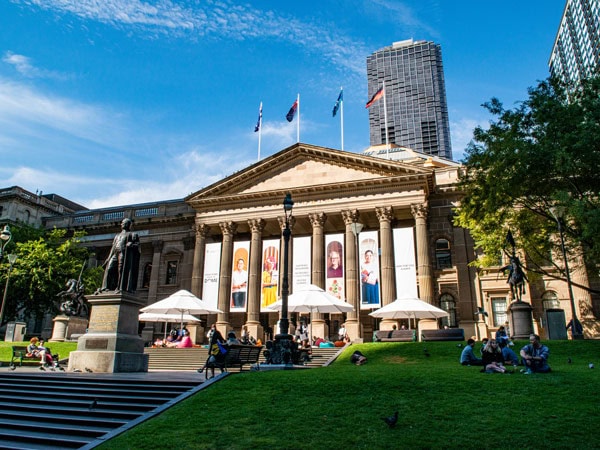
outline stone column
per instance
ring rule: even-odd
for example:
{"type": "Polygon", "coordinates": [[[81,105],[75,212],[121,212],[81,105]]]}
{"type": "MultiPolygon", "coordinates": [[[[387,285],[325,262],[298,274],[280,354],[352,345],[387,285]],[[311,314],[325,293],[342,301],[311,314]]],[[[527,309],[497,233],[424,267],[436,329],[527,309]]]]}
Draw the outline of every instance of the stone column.
{"type": "Polygon", "coordinates": [[[181,274],[181,279],[180,288],[188,290],[191,292],[191,277],[193,273],[193,261],[195,246],[195,237],[187,237],[183,238],[184,252],[182,259],[180,272],[181,274]]]}
{"type": "MultiPolygon", "coordinates": [[[[393,217],[393,211],[391,207],[376,207],[375,211],[380,224],[381,254],[380,265],[381,263],[381,282],[382,292],[381,305],[384,306],[392,302],[396,299],[393,246],[393,240],[391,224],[393,217]]],[[[380,327],[383,330],[392,329],[395,324],[397,325],[397,321],[392,319],[382,319],[380,327]]]]}
{"type": "MultiPolygon", "coordinates": [[[[285,217],[279,216],[277,219],[282,233],[280,240],[281,244],[280,246],[281,256],[281,260],[279,269],[278,292],[278,298],[281,299],[281,294],[283,282],[283,274],[284,260],[283,262],[284,242],[283,232],[285,229],[285,217]]],[[[288,256],[288,270],[289,292],[290,294],[293,293],[293,279],[292,275],[293,271],[293,267],[292,263],[293,259],[293,231],[290,237],[288,256]]],[[[295,224],[295,217],[289,217],[289,223],[290,231],[292,231],[295,224]]],[[[289,313],[288,316],[289,319],[289,313]]]]}
{"type": "Polygon", "coordinates": [[[433,277],[430,257],[429,242],[427,226],[428,206],[426,202],[421,204],[411,204],[411,212],[415,219],[416,225],[417,268],[417,273],[420,299],[433,305],[434,301],[433,277]]]}
{"type": "MultiPolygon", "coordinates": [[[[323,228],[327,218],[326,213],[313,213],[308,216],[313,229],[312,242],[312,266],[311,283],[324,289],[325,283],[325,262],[324,253],[325,253],[323,228]]],[[[324,314],[318,313],[313,313],[311,320],[311,333],[315,336],[329,339],[329,328],[324,319],[324,314]]]]}
{"type": "Polygon", "coordinates": [[[191,291],[193,294],[201,298],[203,283],[204,261],[205,255],[206,241],[210,228],[208,225],[200,223],[196,223],[195,229],[196,235],[196,241],[194,251],[194,256],[192,272],[191,291]]]}
{"type": "Polygon", "coordinates": [[[221,222],[219,225],[221,229],[223,236],[220,271],[218,302],[218,309],[224,312],[218,314],[216,325],[221,333],[226,337],[230,328],[229,317],[230,306],[231,286],[232,263],[233,257],[233,238],[238,225],[231,221],[228,222],[221,222]]]}
{"type": "Polygon", "coordinates": [[[246,324],[250,335],[256,338],[261,338],[264,343],[263,334],[263,328],[260,322],[261,284],[262,280],[261,256],[262,252],[262,232],[266,223],[263,219],[253,219],[248,221],[251,232],[250,253],[250,257],[248,271],[248,277],[247,320],[246,324]]]}
{"type": "Polygon", "coordinates": [[[358,260],[356,238],[352,230],[352,225],[358,222],[359,214],[359,210],[346,210],[341,212],[345,225],[345,256],[346,292],[346,301],[354,307],[354,310],[347,314],[346,328],[348,336],[352,340],[360,339],[362,336],[360,320],[360,291],[358,287],[359,280],[358,275],[358,260]]]}

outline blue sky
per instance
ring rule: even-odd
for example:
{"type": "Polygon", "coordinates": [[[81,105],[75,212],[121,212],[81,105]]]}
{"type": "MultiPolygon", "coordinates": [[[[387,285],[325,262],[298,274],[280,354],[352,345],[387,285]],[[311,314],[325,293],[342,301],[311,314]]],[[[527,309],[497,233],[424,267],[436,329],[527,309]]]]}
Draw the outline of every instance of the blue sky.
{"type": "Polygon", "coordinates": [[[484,125],[490,120],[481,104],[496,96],[508,107],[527,98],[527,88],[548,76],[547,64],[564,7],[565,0],[538,0],[493,2],[436,0],[404,1],[380,0],[322,0],[241,2],[225,0],[5,0],[0,3],[0,187],[18,185],[33,192],[55,193],[92,208],[181,198],[257,161],[258,133],[254,133],[260,101],[264,102],[261,157],[269,156],[296,142],[296,122],[288,123],[284,118],[299,92],[301,101],[300,142],[340,149],[340,120],[330,115],[341,85],[344,89],[344,146],[346,151],[361,152],[369,146],[366,69],[366,56],[401,39],[430,40],[441,44],[444,67],[454,159],[459,161],[476,125],[484,125]]]}

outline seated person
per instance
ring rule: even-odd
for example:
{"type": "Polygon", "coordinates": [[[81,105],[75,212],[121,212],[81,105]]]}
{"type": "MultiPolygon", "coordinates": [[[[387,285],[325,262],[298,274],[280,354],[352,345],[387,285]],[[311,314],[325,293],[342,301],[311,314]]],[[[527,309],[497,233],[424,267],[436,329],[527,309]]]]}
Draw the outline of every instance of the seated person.
{"type": "Polygon", "coordinates": [[[501,349],[503,357],[505,364],[515,366],[515,367],[519,364],[519,360],[517,355],[508,345],[506,341],[499,342],[499,346],[501,349]]]}
{"type": "Polygon", "coordinates": [[[480,354],[483,355],[484,348],[485,348],[488,343],[489,339],[486,337],[482,339],[482,345],[480,349],[480,354]]]}
{"type": "Polygon", "coordinates": [[[476,357],[473,350],[475,344],[475,340],[473,338],[469,338],[466,345],[461,354],[460,359],[460,364],[465,365],[470,365],[479,366],[483,365],[482,360],[476,357]]]}
{"type": "Polygon", "coordinates": [[[37,346],[40,341],[37,337],[32,337],[28,346],[27,347],[27,357],[33,357],[40,358],[41,369],[43,369],[45,365],[52,364],[53,360],[51,355],[47,348],[43,346],[37,346]]]}
{"type": "Polygon", "coordinates": [[[550,368],[547,362],[549,355],[549,350],[547,346],[541,344],[539,335],[535,334],[530,334],[530,343],[521,349],[520,353],[523,363],[526,368],[525,373],[530,373],[534,372],[545,373],[550,372],[550,368]]]}
{"type": "Polygon", "coordinates": [[[317,339],[316,335],[314,338],[313,336],[314,341],[313,346],[318,348],[322,342],[324,342],[326,341],[322,338],[318,337],[317,339]]]}
{"type": "Polygon", "coordinates": [[[239,340],[236,337],[236,335],[234,331],[230,331],[228,334],[227,345],[233,345],[240,344],[239,340]]]}
{"type": "Polygon", "coordinates": [[[496,340],[491,338],[486,345],[482,353],[482,360],[485,372],[492,372],[505,373],[506,370],[503,364],[504,360],[501,349],[500,349],[496,340]]]}
{"type": "Polygon", "coordinates": [[[496,332],[495,338],[498,343],[499,347],[504,341],[507,345],[512,345],[512,343],[509,338],[507,334],[506,330],[504,326],[500,326],[496,332]]]}
{"type": "Polygon", "coordinates": [[[362,365],[366,363],[367,362],[367,358],[361,352],[357,350],[351,355],[350,362],[356,365],[362,365]]]}
{"type": "Polygon", "coordinates": [[[182,339],[178,342],[176,343],[176,347],[179,348],[189,348],[193,347],[193,343],[191,339],[188,331],[184,329],[183,331],[183,335],[182,339]]]}

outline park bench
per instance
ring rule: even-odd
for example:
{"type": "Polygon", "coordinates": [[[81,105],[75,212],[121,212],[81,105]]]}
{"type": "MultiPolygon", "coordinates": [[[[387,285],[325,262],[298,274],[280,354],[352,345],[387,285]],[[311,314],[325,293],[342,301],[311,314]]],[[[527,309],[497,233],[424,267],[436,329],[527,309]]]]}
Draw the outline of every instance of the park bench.
{"type": "MultiPolygon", "coordinates": [[[[12,355],[10,365],[11,367],[15,367],[15,361],[19,361],[19,366],[22,366],[24,361],[33,361],[40,362],[40,358],[35,356],[28,356],[27,346],[12,346],[12,355]]],[[[53,354],[50,348],[46,347],[48,353],[52,355],[53,361],[58,362],[59,358],[59,354],[53,354]]]]}
{"type": "Polygon", "coordinates": [[[206,362],[203,368],[206,370],[206,378],[209,378],[208,370],[218,368],[223,372],[231,368],[239,368],[240,373],[245,365],[257,364],[263,347],[261,346],[246,345],[240,344],[234,344],[232,345],[226,345],[227,352],[224,358],[220,361],[213,363],[206,362]]]}
{"type": "Polygon", "coordinates": [[[376,330],[375,333],[375,342],[412,342],[416,340],[416,334],[415,330],[376,330]]]}
{"type": "Polygon", "coordinates": [[[450,328],[448,329],[443,329],[421,330],[421,341],[465,341],[464,330],[459,328],[450,328]]]}

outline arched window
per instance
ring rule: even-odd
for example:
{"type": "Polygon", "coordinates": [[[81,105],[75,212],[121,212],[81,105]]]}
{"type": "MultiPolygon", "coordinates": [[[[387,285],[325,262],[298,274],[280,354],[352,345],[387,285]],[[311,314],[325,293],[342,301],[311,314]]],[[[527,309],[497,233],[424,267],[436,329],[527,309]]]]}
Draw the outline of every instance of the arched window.
{"type": "Polygon", "coordinates": [[[446,239],[438,239],[435,243],[435,251],[436,263],[437,269],[443,269],[452,268],[451,252],[450,247],[450,242],[446,239]]]}
{"type": "Polygon", "coordinates": [[[543,306],[544,310],[553,309],[559,309],[560,307],[560,302],[556,293],[552,291],[546,291],[542,296],[543,306]]]}
{"type": "Polygon", "coordinates": [[[440,298],[440,308],[449,313],[449,316],[441,319],[442,323],[442,326],[455,327],[457,326],[456,317],[456,303],[453,296],[449,294],[443,294],[440,298]]]}

